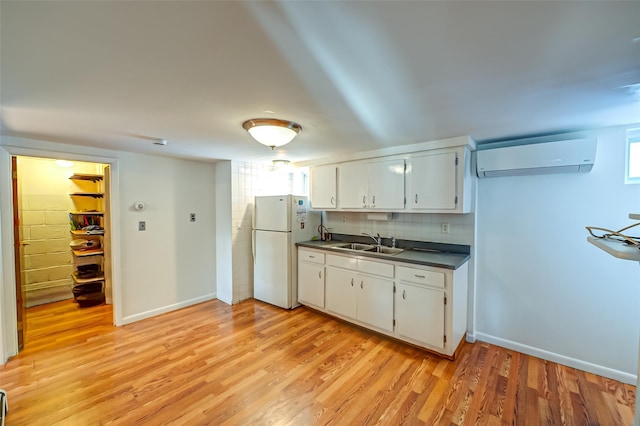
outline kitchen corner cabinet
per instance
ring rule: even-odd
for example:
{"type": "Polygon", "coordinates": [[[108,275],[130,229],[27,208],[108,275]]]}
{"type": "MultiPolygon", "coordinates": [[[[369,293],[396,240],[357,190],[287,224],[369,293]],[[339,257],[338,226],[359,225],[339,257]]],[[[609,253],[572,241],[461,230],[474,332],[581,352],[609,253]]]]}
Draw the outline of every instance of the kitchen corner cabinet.
{"type": "Polygon", "coordinates": [[[331,165],[327,166],[322,166],[312,167],[310,170],[310,193],[311,207],[314,209],[336,209],[338,204],[337,191],[337,169],[335,165],[331,165]]]}
{"type": "Polygon", "coordinates": [[[105,280],[103,268],[104,243],[103,239],[104,231],[104,213],[102,185],[103,176],[94,174],[74,174],[69,179],[76,182],[77,190],[69,194],[74,204],[74,211],[69,213],[72,241],[70,245],[73,256],[74,271],[72,275],[73,283],[73,296],[80,306],[91,306],[105,302],[104,285],[105,280]]]}
{"type": "Polygon", "coordinates": [[[404,195],[405,183],[404,176],[405,166],[403,158],[393,160],[345,163],[339,166],[338,191],[340,195],[339,208],[353,210],[404,210],[404,195]]]}
{"type": "Polygon", "coordinates": [[[318,308],[325,308],[325,254],[318,251],[303,249],[298,249],[298,301],[302,304],[318,308]]]}
{"type": "Polygon", "coordinates": [[[407,159],[406,181],[407,187],[407,207],[409,211],[431,213],[470,213],[470,180],[469,163],[470,152],[463,147],[436,150],[424,155],[418,155],[407,159]]]}

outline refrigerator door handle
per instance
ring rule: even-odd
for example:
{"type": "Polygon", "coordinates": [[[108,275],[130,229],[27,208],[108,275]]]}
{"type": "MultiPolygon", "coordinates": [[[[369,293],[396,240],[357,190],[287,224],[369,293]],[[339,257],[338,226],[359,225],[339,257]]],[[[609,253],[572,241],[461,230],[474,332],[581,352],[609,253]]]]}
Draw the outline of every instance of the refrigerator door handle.
{"type": "Polygon", "coordinates": [[[255,230],[256,226],[256,222],[257,204],[254,197],[254,202],[252,218],[252,252],[253,262],[255,266],[256,260],[256,249],[255,247],[256,243],[255,238],[256,240],[256,232],[255,230]]]}
{"type": "Polygon", "coordinates": [[[254,228],[252,231],[252,252],[253,262],[255,265],[256,261],[256,240],[256,232],[254,228]]]}

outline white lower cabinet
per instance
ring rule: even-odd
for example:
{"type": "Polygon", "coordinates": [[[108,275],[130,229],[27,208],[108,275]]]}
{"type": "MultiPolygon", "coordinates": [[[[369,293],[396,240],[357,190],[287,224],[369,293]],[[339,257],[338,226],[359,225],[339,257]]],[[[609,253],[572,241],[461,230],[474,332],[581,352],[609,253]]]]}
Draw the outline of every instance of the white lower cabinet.
{"type": "Polygon", "coordinates": [[[298,258],[298,301],[302,304],[318,308],[325,308],[325,280],[324,253],[308,250],[299,249],[298,258]]]}
{"type": "Polygon", "coordinates": [[[387,331],[393,331],[393,281],[374,277],[359,275],[359,287],[356,289],[357,293],[357,304],[356,311],[358,320],[387,331]]]}
{"type": "Polygon", "coordinates": [[[328,311],[344,316],[373,327],[391,332],[393,331],[393,290],[394,282],[386,277],[393,278],[393,272],[394,268],[392,264],[384,263],[338,255],[328,254],[326,258],[327,264],[326,291],[328,311]],[[381,276],[372,276],[376,274],[381,276]]]}
{"type": "Polygon", "coordinates": [[[444,301],[445,295],[444,291],[406,283],[398,283],[396,293],[396,320],[397,332],[399,336],[440,348],[445,348],[445,305],[444,301]]]}
{"type": "Polygon", "coordinates": [[[327,300],[326,309],[331,312],[354,319],[356,319],[356,286],[357,274],[350,271],[329,267],[327,267],[326,292],[327,300]]]}

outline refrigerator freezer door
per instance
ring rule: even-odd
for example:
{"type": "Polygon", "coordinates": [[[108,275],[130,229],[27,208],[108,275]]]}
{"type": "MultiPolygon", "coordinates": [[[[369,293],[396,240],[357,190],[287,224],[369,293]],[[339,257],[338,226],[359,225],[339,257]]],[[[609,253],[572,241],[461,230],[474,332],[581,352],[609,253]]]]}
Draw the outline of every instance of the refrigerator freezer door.
{"type": "Polygon", "coordinates": [[[291,289],[291,233],[255,230],[255,254],[254,279],[254,298],[289,310],[292,306],[291,289]]]}
{"type": "Polygon", "coordinates": [[[291,231],[291,195],[285,195],[283,196],[263,196],[255,197],[255,208],[254,212],[255,222],[255,229],[263,230],[284,231],[291,231]]]}

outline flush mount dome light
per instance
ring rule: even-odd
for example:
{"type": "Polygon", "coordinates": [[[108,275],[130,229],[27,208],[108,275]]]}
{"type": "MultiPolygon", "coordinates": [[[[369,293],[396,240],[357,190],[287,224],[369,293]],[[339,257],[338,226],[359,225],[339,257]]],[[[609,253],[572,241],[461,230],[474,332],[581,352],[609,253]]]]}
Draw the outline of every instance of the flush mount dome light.
{"type": "Polygon", "coordinates": [[[256,141],[273,149],[291,142],[296,135],[303,129],[298,123],[285,120],[266,118],[260,118],[258,119],[251,119],[244,122],[242,126],[256,141]]]}
{"type": "Polygon", "coordinates": [[[74,163],[71,161],[59,159],[57,160],[55,160],[55,164],[60,167],[66,168],[73,167],[74,163]]]}

